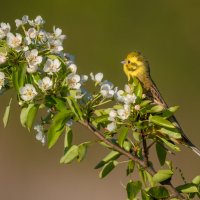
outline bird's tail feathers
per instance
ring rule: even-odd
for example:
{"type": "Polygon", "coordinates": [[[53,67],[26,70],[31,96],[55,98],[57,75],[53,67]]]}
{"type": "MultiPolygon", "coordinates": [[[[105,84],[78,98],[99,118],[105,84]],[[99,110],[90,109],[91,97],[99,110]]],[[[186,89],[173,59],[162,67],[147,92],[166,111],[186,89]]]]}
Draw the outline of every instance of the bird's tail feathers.
{"type": "Polygon", "coordinates": [[[184,140],[186,146],[188,147],[195,153],[199,156],[200,156],[200,149],[198,148],[188,139],[186,135],[182,132],[182,136],[184,140]]]}
{"type": "Polygon", "coordinates": [[[200,155],[200,151],[197,147],[193,146],[189,146],[192,150],[192,151],[198,155],[199,157],[200,155]]]}

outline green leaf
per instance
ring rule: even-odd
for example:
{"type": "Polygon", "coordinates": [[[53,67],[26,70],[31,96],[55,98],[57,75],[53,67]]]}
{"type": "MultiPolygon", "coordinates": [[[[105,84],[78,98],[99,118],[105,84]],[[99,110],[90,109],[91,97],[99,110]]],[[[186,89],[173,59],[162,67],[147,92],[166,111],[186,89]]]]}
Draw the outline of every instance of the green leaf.
{"type": "Polygon", "coordinates": [[[47,57],[51,59],[52,60],[58,59],[59,57],[55,55],[48,55],[47,57]]]}
{"type": "Polygon", "coordinates": [[[133,172],[134,171],[135,163],[134,161],[130,160],[128,163],[127,169],[126,172],[127,176],[133,172]]]}
{"type": "Polygon", "coordinates": [[[135,95],[140,98],[142,98],[143,90],[143,89],[140,83],[138,81],[138,83],[135,88],[134,91],[135,95]]]}
{"type": "Polygon", "coordinates": [[[182,193],[196,193],[197,192],[198,194],[198,189],[196,185],[192,183],[189,183],[176,187],[176,190],[182,193]]]}
{"type": "Polygon", "coordinates": [[[101,160],[95,167],[95,169],[101,168],[103,166],[110,161],[112,161],[118,159],[120,157],[120,153],[116,151],[111,151],[108,155],[101,160]]]}
{"type": "Polygon", "coordinates": [[[78,155],[78,146],[76,145],[72,145],[74,146],[71,146],[67,152],[66,152],[64,156],[62,156],[61,160],[60,158],[60,163],[64,163],[67,164],[72,162],[78,155]]]}
{"type": "Polygon", "coordinates": [[[85,158],[87,151],[88,145],[92,142],[85,142],[81,144],[78,146],[78,161],[80,162],[85,158]]]}
{"type": "Polygon", "coordinates": [[[52,98],[55,102],[55,108],[56,106],[57,110],[62,111],[64,109],[66,109],[66,105],[64,99],[57,98],[53,96],[51,96],[52,98]]]}
{"type": "Polygon", "coordinates": [[[63,111],[61,110],[66,109],[65,99],[61,98],[57,98],[57,97],[50,95],[49,95],[45,96],[45,98],[46,106],[50,108],[55,106],[58,111],[63,111]]]}
{"type": "Polygon", "coordinates": [[[18,71],[19,70],[15,69],[13,71],[12,77],[13,85],[17,92],[19,92],[18,78],[18,71]]]}
{"type": "Polygon", "coordinates": [[[142,200],[153,200],[152,197],[151,198],[145,190],[142,190],[141,192],[142,200]]]}
{"type": "Polygon", "coordinates": [[[141,109],[143,107],[145,107],[151,103],[153,101],[149,100],[145,100],[141,102],[140,105],[141,109]]]}
{"type": "Polygon", "coordinates": [[[159,161],[161,166],[163,166],[165,163],[167,153],[165,148],[159,143],[157,141],[156,146],[156,150],[159,161]]]}
{"type": "Polygon", "coordinates": [[[67,110],[62,110],[64,111],[59,112],[53,119],[52,123],[48,131],[48,147],[50,148],[55,144],[62,133],[64,131],[66,124],[67,121],[72,118],[73,114],[71,111],[67,110]]]}
{"type": "Polygon", "coordinates": [[[73,134],[71,128],[67,126],[66,125],[66,129],[64,143],[64,147],[67,148],[71,147],[73,138],[73,134]]]}
{"type": "Polygon", "coordinates": [[[67,98],[66,96],[67,101],[72,112],[74,113],[78,120],[79,119],[83,119],[83,114],[80,108],[79,107],[79,106],[76,101],[72,97],[68,96],[67,98]]]}
{"type": "MultiPolygon", "coordinates": [[[[4,46],[2,47],[0,43],[0,53],[6,56],[7,54],[7,50],[4,46]]],[[[1,42],[2,42],[2,41],[1,40],[1,42]]]]}
{"type": "Polygon", "coordinates": [[[132,134],[133,134],[134,139],[138,142],[142,141],[141,140],[141,133],[139,132],[134,131],[132,134]]]}
{"type": "Polygon", "coordinates": [[[175,151],[180,151],[180,148],[174,144],[165,139],[161,137],[157,136],[159,138],[163,141],[163,143],[167,145],[169,147],[175,151]]]}
{"type": "Polygon", "coordinates": [[[145,172],[146,172],[143,168],[139,167],[138,167],[140,179],[141,179],[144,185],[145,185],[146,181],[147,181],[147,177],[145,172]]]}
{"type": "Polygon", "coordinates": [[[167,161],[165,162],[169,169],[173,171],[173,168],[172,161],[167,161]]]}
{"type": "Polygon", "coordinates": [[[29,111],[36,105],[32,103],[27,106],[29,107],[23,107],[21,111],[20,117],[20,121],[23,127],[26,127],[27,120],[29,112],[29,111]]]}
{"type": "Polygon", "coordinates": [[[171,112],[174,113],[178,110],[180,106],[174,106],[167,109],[171,112]]]}
{"type": "Polygon", "coordinates": [[[95,122],[96,125],[100,124],[98,123],[103,123],[108,122],[108,114],[104,115],[96,117],[95,118],[93,122],[95,122]]]}
{"type": "Polygon", "coordinates": [[[31,107],[27,115],[26,125],[29,131],[31,130],[32,126],[33,123],[37,114],[37,113],[39,106],[40,105],[33,104],[35,105],[31,107]]]}
{"type": "Polygon", "coordinates": [[[106,176],[117,166],[118,162],[116,161],[109,161],[108,163],[104,165],[99,175],[100,178],[104,178],[106,176]]]}
{"type": "Polygon", "coordinates": [[[150,110],[147,111],[150,113],[159,113],[160,112],[165,108],[161,105],[157,105],[153,106],[150,110]]]}
{"type": "Polygon", "coordinates": [[[153,177],[153,181],[157,182],[158,183],[159,183],[171,178],[173,174],[174,173],[170,170],[159,170],[153,177]]]}
{"type": "Polygon", "coordinates": [[[159,116],[154,116],[150,115],[149,120],[151,122],[157,125],[168,128],[174,128],[174,125],[169,121],[159,116]]]}
{"type": "Polygon", "coordinates": [[[142,183],[139,181],[132,181],[131,179],[127,185],[126,189],[127,191],[127,195],[129,200],[134,200],[134,199],[140,191],[142,188],[142,183]]]}
{"type": "Polygon", "coordinates": [[[174,129],[168,128],[162,128],[158,130],[160,132],[164,134],[169,136],[170,138],[181,139],[182,138],[181,133],[178,132],[177,129],[173,128],[174,129]]]}
{"type": "Polygon", "coordinates": [[[144,171],[146,175],[146,177],[151,186],[155,186],[155,183],[153,179],[152,175],[151,175],[146,171],[144,171]]]}
{"type": "Polygon", "coordinates": [[[166,190],[168,189],[166,189],[162,186],[155,186],[157,187],[153,187],[149,189],[148,194],[153,197],[157,199],[159,199],[168,198],[169,196],[169,192],[166,190]]]}
{"type": "Polygon", "coordinates": [[[8,105],[5,110],[3,118],[4,127],[6,127],[9,119],[10,111],[11,104],[12,100],[12,98],[11,98],[8,105]]]}
{"type": "Polygon", "coordinates": [[[13,84],[16,90],[19,92],[19,89],[24,86],[25,81],[26,73],[27,64],[25,63],[23,63],[21,64],[14,69],[12,76],[13,84]]]}
{"type": "Polygon", "coordinates": [[[122,147],[125,140],[127,136],[129,129],[127,127],[123,127],[120,132],[118,139],[119,145],[122,147]]]}
{"type": "Polygon", "coordinates": [[[164,118],[168,118],[172,116],[173,114],[174,116],[174,114],[177,110],[179,107],[180,106],[173,106],[175,107],[171,107],[164,111],[162,115],[164,118]]]}
{"type": "Polygon", "coordinates": [[[200,175],[199,175],[195,177],[192,181],[193,184],[200,185],[200,175]]]}
{"type": "Polygon", "coordinates": [[[19,65],[18,68],[18,87],[20,88],[24,86],[26,73],[27,65],[26,63],[23,63],[19,65]]]}
{"type": "Polygon", "coordinates": [[[123,146],[124,149],[129,152],[131,148],[132,145],[131,144],[129,141],[124,141],[123,146]]]}

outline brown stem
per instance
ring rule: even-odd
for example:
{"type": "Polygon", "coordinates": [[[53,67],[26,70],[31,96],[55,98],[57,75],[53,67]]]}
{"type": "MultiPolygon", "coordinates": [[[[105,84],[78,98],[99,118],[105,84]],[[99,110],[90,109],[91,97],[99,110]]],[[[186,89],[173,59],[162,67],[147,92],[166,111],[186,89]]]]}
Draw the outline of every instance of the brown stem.
{"type": "Polygon", "coordinates": [[[155,143],[155,141],[153,141],[147,148],[148,152],[149,150],[155,143]]]}
{"type": "Polygon", "coordinates": [[[146,140],[145,135],[146,134],[142,133],[142,137],[143,151],[144,160],[144,164],[146,167],[147,168],[149,164],[148,161],[148,150],[146,140]]]}
{"type": "MultiPolygon", "coordinates": [[[[152,167],[145,164],[145,161],[141,160],[137,157],[129,152],[128,152],[116,144],[106,138],[105,137],[101,132],[94,127],[91,123],[84,121],[79,121],[80,124],[87,128],[92,132],[102,141],[113,149],[117,151],[128,158],[134,161],[144,168],[151,176],[153,176],[157,173],[156,172],[152,167]]],[[[185,197],[180,194],[175,188],[172,184],[170,180],[168,180],[163,183],[160,184],[167,189],[170,193],[171,194],[169,199],[174,198],[185,199],[185,197]]]]}

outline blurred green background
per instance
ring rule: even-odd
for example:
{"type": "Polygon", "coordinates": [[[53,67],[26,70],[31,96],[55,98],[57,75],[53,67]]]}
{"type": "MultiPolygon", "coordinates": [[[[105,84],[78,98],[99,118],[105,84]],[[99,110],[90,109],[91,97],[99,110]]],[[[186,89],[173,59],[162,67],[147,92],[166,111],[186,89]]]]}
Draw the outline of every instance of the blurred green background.
{"type": "MultiPolygon", "coordinates": [[[[58,0],[54,1],[40,0],[29,1],[21,0],[11,1],[1,1],[0,21],[14,24],[14,20],[26,14],[33,18],[40,14],[46,21],[46,28],[51,32],[53,25],[59,26],[68,37],[65,43],[65,51],[75,55],[77,65],[80,73],[103,72],[106,79],[121,87],[127,82],[126,78],[122,71],[122,66],[120,62],[125,57],[127,53],[133,50],[141,50],[150,61],[152,76],[169,105],[180,105],[181,107],[177,114],[178,120],[187,134],[196,145],[200,147],[199,115],[200,111],[200,34],[200,0],[185,1],[179,0],[153,0],[149,1],[127,0],[103,0],[99,1],[89,0],[58,0]]],[[[92,199],[99,200],[108,200],[113,199],[117,200],[126,199],[124,190],[122,185],[126,183],[123,165],[103,180],[99,180],[97,171],[93,170],[94,166],[107,152],[97,145],[89,150],[87,159],[82,164],[60,165],[59,160],[63,152],[63,143],[61,139],[54,149],[48,150],[35,140],[35,135],[22,128],[19,122],[19,109],[16,103],[12,108],[12,116],[8,126],[5,130],[1,121],[0,126],[0,199],[7,200],[75,200],[79,199],[86,200],[92,199]]],[[[183,151],[172,157],[176,166],[180,167],[184,173],[187,181],[200,173],[200,159],[189,150],[183,147],[183,151]]],[[[74,131],[78,142],[90,137],[91,133],[75,125],[74,131]]],[[[0,97],[0,110],[2,119],[4,109],[12,93],[8,93],[0,97]]],[[[180,175],[173,181],[178,182],[180,175]]]]}

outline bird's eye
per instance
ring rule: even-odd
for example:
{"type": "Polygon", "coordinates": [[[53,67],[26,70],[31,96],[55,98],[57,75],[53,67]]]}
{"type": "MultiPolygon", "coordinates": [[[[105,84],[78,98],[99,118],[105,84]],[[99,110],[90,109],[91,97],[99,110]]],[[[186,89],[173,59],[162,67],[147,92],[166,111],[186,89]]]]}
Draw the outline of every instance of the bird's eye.
{"type": "Polygon", "coordinates": [[[131,63],[129,59],[128,62],[129,65],[131,63]]]}

